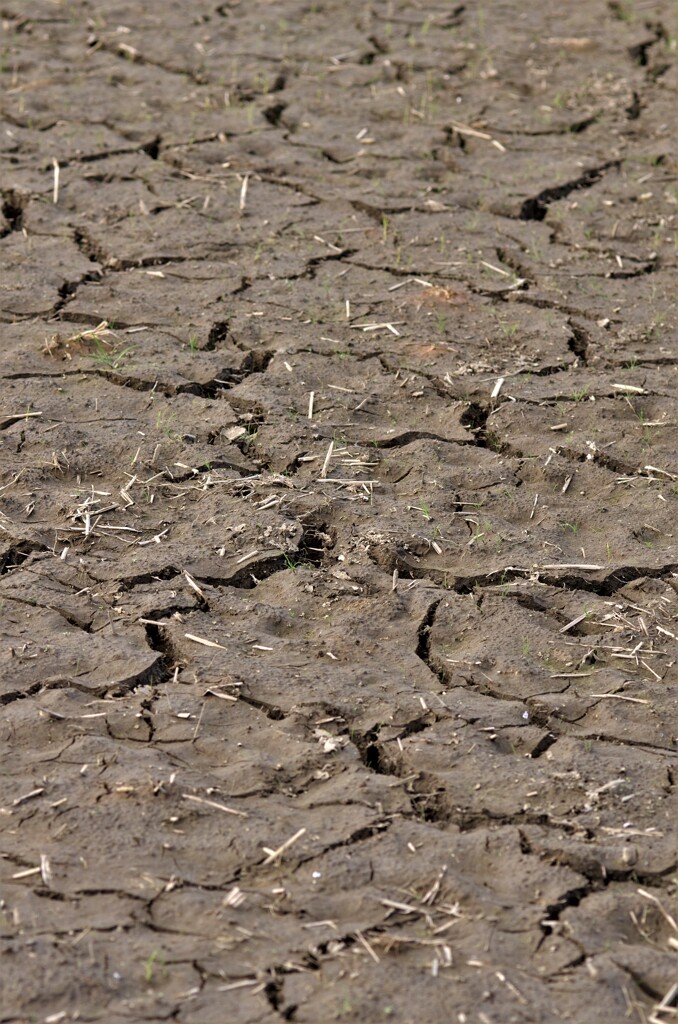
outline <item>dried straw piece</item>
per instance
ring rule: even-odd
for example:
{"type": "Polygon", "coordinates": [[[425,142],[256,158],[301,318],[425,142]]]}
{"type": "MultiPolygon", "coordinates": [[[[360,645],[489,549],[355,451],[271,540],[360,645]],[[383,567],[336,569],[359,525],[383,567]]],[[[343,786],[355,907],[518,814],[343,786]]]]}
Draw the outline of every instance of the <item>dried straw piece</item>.
{"type": "Polygon", "coordinates": [[[648,892],[644,889],[638,888],[637,891],[639,895],[655,904],[671,929],[678,934],[678,924],[674,918],[667,912],[658,897],[653,894],[648,892]]]}
{"type": "Polygon", "coordinates": [[[247,195],[249,179],[249,175],[245,174],[242,180],[239,199],[239,209],[240,213],[244,212],[246,204],[247,195]]]}
{"type": "Polygon", "coordinates": [[[288,849],[300,838],[306,833],[306,828],[301,828],[292,836],[276,849],[264,848],[264,852],[268,855],[263,862],[263,867],[271,864],[280,859],[283,853],[288,849]]]}
{"type": "Polygon", "coordinates": [[[204,593],[194,579],[190,575],[187,571],[184,571],[184,575],[187,582],[190,587],[196,592],[203,602],[207,603],[207,601],[204,593]]]}
{"type": "Polygon", "coordinates": [[[358,940],[371,958],[378,964],[381,962],[379,957],[374,950],[365,937],[360,931],[356,931],[355,935],[358,940]]]}
{"type": "Polygon", "coordinates": [[[250,816],[247,813],[227,806],[212,800],[205,799],[196,795],[188,794],[185,793],[181,795],[183,799],[192,801],[221,811],[228,814],[246,818],[250,816]]]}
{"type": "Polygon", "coordinates": [[[334,448],[334,441],[331,441],[329,445],[327,453],[321,469],[320,478],[324,480],[327,476],[329,466],[332,456],[334,448]]]}
{"type": "Polygon", "coordinates": [[[589,613],[588,612],[584,612],[570,621],[558,631],[560,634],[567,632],[586,619],[589,613]]]}
{"type": "Polygon", "coordinates": [[[218,643],[205,638],[202,638],[189,633],[185,633],[185,638],[207,647],[225,650],[228,649],[218,643]]]}

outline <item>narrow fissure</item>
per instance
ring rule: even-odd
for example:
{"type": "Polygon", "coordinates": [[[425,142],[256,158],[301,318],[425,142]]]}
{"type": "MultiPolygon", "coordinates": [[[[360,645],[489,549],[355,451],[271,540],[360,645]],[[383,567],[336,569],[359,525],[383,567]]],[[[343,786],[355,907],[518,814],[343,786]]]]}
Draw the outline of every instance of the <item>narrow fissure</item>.
{"type": "Polygon", "coordinates": [[[551,203],[567,197],[571,192],[589,187],[599,181],[606,171],[612,168],[618,169],[621,165],[621,160],[610,160],[599,166],[590,169],[577,178],[563,184],[546,188],[534,196],[525,200],[520,208],[519,219],[524,220],[530,220],[541,221],[545,219],[548,207],[551,203]]]}

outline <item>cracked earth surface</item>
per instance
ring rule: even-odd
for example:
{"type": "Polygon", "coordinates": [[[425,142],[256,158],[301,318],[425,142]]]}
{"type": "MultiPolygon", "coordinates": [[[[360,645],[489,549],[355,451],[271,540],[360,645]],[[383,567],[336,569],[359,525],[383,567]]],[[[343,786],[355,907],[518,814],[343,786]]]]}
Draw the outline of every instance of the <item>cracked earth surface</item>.
{"type": "Polygon", "coordinates": [[[0,792],[0,1022],[173,1021],[185,1024],[394,1020],[485,1024],[675,1020],[678,952],[676,849],[678,482],[676,371],[678,232],[678,18],[671,0],[575,1],[558,9],[506,0],[479,5],[403,0],[178,4],[6,1],[2,8],[0,283],[0,740],[4,754],[0,792]]]}

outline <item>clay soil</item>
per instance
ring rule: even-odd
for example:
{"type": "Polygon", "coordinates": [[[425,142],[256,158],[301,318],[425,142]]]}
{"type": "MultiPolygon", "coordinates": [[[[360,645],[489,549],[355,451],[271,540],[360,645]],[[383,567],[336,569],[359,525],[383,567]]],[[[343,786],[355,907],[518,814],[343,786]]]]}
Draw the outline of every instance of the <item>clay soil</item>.
{"type": "Polygon", "coordinates": [[[678,13],[672,0],[454,3],[422,0],[140,3],[6,0],[2,8],[0,283],[0,850],[0,1021],[213,1024],[352,1021],[439,1024],[672,1024],[678,1013],[677,756],[677,505],[678,13]]]}

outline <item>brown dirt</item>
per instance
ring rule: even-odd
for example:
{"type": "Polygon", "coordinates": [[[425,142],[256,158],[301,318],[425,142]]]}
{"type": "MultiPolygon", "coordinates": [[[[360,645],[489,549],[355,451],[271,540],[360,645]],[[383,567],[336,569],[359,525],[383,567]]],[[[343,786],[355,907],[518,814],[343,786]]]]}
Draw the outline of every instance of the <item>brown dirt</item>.
{"type": "Polygon", "coordinates": [[[678,950],[676,848],[678,489],[676,351],[678,19],[672,0],[565,3],[422,4],[416,1],[156,4],[6,0],[2,10],[0,482],[1,931],[0,1022],[175,1021],[182,1024],[364,1021],[485,1024],[675,1020],[678,950]]]}

